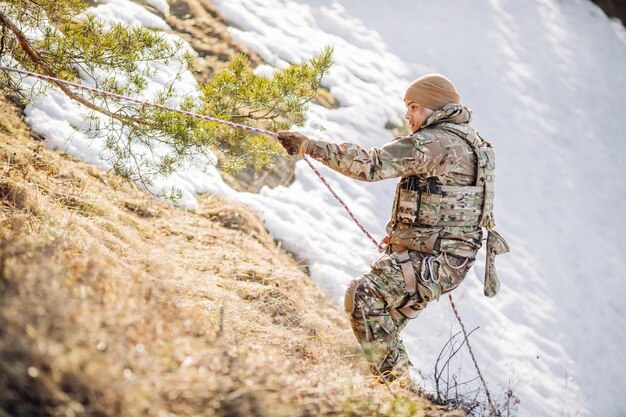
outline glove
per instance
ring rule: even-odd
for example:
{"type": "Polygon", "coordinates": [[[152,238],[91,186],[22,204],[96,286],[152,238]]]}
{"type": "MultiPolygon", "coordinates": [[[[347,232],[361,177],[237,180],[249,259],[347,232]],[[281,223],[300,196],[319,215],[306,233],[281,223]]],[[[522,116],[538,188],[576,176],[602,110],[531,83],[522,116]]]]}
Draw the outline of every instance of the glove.
{"type": "Polygon", "coordinates": [[[305,135],[297,132],[287,131],[278,131],[278,139],[282,145],[290,155],[296,155],[300,156],[306,153],[310,153],[315,143],[315,140],[309,138],[305,135]]]}

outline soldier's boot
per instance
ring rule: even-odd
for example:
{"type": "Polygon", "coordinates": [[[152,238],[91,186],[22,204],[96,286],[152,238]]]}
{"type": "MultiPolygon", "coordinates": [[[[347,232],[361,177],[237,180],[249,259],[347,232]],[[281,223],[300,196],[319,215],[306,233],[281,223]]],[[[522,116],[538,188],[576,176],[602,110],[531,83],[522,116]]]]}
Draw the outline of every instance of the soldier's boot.
{"type": "Polygon", "coordinates": [[[363,350],[371,369],[372,373],[381,377],[383,382],[389,382],[403,375],[407,375],[411,365],[405,348],[399,337],[399,332],[406,322],[396,323],[389,314],[381,314],[365,316],[363,308],[357,305],[354,312],[351,316],[351,320],[353,331],[363,350]]]}
{"type": "Polygon", "coordinates": [[[413,394],[419,395],[423,392],[408,373],[398,378],[394,381],[394,385],[398,386],[407,391],[413,394]]]}
{"type": "Polygon", "coordinates": [[[407,374],[410,364],[406,350],[399,336],[407,321],[401,314],[392,314],[386,296],[380,286],[374,284],[370,279],[362,278],[351,282],[346,293],[345,308],[350,318],[354,334],[361,346],[372,371],[376,376],[385,373],[385,379],[390,379],[407,374]]]}
{"type": "MultiPolygon", "coordinates": [[[[388,342],[386,346],[387,351],[382,360],[376,364],[375,362],[371,362],[371,366],[372,372],[380,376],[381,382],[392,382],[399,379],[410,378],[409,369],[412,364],[410,362],[404,346],[400,340],[395,338],[395,343],[388,342]]],[[[373,360],[377,360],[381,355],[378,358],[372,357],[373,360]]]]}

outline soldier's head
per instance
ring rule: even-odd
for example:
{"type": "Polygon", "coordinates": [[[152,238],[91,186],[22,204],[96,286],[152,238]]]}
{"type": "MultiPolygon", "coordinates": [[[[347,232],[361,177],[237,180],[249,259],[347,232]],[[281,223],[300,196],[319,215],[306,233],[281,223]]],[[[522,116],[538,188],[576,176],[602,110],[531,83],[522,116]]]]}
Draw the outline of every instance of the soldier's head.
{"type": "Polygon", "coordinates": [[[417,79],[407,88],[404,99],[407,110],[405,117],[410,125],[413,132],[417,131],[424,122],[433,112],[442,108],[446,105],[452,103],[460,103],[460,96],[456,90],[452,82],[442,75],[438,74],[425,74],[417,79]]]}

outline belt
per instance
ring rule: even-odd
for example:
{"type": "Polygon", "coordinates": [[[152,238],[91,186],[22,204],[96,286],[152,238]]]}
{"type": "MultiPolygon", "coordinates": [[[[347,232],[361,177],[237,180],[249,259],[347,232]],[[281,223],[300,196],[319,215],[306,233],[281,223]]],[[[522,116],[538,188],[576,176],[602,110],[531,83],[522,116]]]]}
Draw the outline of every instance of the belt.
{"type": "Polygon", "coordinates": [[[406,250],[411,250],[422,253],[428,254],[437,255],[441,253],[446,253],[446,254],[464,258],[469,258],[474,259],[476,256],[476,251],[474,250],[457,248],[451,249],[445,249],[443,250],[439,249],[440,243],[442,240],[441,238],[437,238],[435,247],[431,251],[429,247],[421,248],[407,248],[407,247],[395,244],[390,244],[389,247],[390,251],[395,253],[399,253],[406,250]]]}

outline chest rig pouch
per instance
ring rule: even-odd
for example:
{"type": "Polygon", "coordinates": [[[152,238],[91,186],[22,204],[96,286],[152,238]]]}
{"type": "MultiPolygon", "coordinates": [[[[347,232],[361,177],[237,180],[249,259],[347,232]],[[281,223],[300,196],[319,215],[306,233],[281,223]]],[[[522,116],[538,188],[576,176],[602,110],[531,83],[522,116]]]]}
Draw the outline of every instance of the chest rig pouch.
{"type": "MultiPolygon", "coordinates": [[[[399,183],[395,213],[396,227],[400,229],[409,227],[445,228],[449,230],[458,227],[485,227],[488,231],[484,291],[485,295],[491,297],[496,294],[500,286],[495,269],[495,255],[508,252],[509,247],[505,240],[494,230],[495,222],[493,211],[495,175],[495,153],[490,144],[484,141],[468,126],[445,123],[438,126],[461,138],[470,146],[476,157],[476,183],[470,186],[442,185],[437,177],[421,178],[417,176],[403,177],[399,183]]],[[[449,253],[465,256],[463,249],[455,248],[455,242],[447,242],[437,237],[436,244],[431,245],[433,253],[449,253]]],[[[424,247],[408,247],[406,248],[424,252],[424,247]]]]}
{"type": "Polygon", "coordinates": [[[477,171],[476,185],[466,186],[442,185],[437,177],[421,178],[416,176],[402,177],[399,187],[398,203],[396,215],[396,221],[426,227],[457,226],[494,228],[495,224],[493,210],[495,171],[495,153],[492,147],[482,140],[470,129],[465,130],[460,126],[443,123],[440,126],[462,138],[470,145],[476,157],[477,171]]]}

